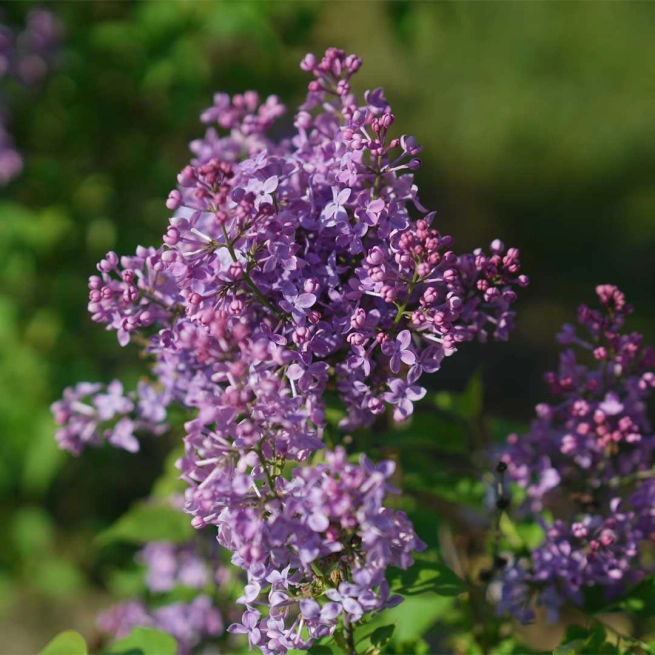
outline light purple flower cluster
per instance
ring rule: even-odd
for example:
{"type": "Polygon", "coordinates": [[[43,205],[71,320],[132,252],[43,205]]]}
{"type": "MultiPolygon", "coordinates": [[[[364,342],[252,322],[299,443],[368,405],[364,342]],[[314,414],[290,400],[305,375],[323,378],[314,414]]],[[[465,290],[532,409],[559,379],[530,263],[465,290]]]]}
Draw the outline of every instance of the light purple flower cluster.
{"type": "MultiPolygon", "coordinates": [[[[134,258],[108,253],[89,282],[92,319],[117,331],[121,346],[132,340],[146,343],[164,399],[196,412],[186,424],[185,452],[178,465],[188,486],[185,505],[195,527],[218,526],[218,541],[233,553],[233,562],[248,572],[243,622],[231,631],[249,634],[250,643],[271,654],[308,646],[340,625],[346,631],[364,616],[400,601],[390,594],[384,575],[388,565],[405,568],[412,563],[411,552],[423,547],[405,514],[383,506],[394,464],[348,463],[343,449],[323,453],[326,464],[298,467],[323,447],[326,390],[336,391],[347,411],[341,427],[367,426],[390,407],[396,420],[407,419],[426,391],[419,383],[423,373],[435,372],[461,342],[506,337],[513,323],[514,286],[526,286],[517,250],[494,240],[488,253],[454,254],[451,239],[433,227],[434,214],[420,204],[413,178],[421,148],[412,137],[390,135],[395,118],[381,89],[365,93],[363,105],[350,92],[350,79],[362,64],[358,58],[331,47],[320,61],[308,54],[301,67],[313,75],[306,101],[295,116],[293,137],[275,143],[265,134],[285,109],[273,95],[262,103],[253,91],[231,98],[219,93],[201,120],[217,124],[190,146],[195,158],[181,172],[166,204],[173,214],[160,248],[139,248],[134,258]]],[[[62,442],[82,445],[85,423],[69,410],[62,442]]]]}
{"type": "MultiPolygon", "coordinates": [[[[0,24],[0,84],[11,78],[26,87],[33,87],[42,81],[46,74],[62,38],[62,27],[52,13],[43,9],[34,9],[28,13],[23,31],[17,31],[9,26],[0,24]]],[[[0,96],[0,186],[4,186],[22,172],[23,164],[22,157],[15,148],[13,138],[7,129],[8,113],[0,96]]]]}
{"type": "Polygon", "coordinates": [[[145,603],[138,601],[127,601],[113,607],[99,616],[96,622],[101,631],[116,640],[126,637],[136,627],[154,628],[171,634],[178,643],[177,655],[188,655],[198,644],[207,639],[220,636],[225,628],[219,611],[212,604],[211,597],[200,594],[189,603],[176,602],[150,610],[145,603]]]}
{"type": "Polygon", "coordinates": [[[193,545],[185,545],[179,546],[169,541],[149,542],[137,556],[137,560],[143,562],[146,566],[146,584],[151,591],[157,593],[167,592],[177,586],[184,586],[199,589],[203,589],[210,581],[213,575],[205,558],[201,557],[193,545]]]}
{"type": "Polygon", "coordinates": [[[252,487],[239,502],[226,502],[219,518],[219,542],[235,553],[232,561],[248,571],[248,584],[240,601],[248,605],[241,624],[231,625],[230,632],[248,634],[251,646],[257,646],[265,653],[283,653],[292,648],[309,649],[314,639],[332,634],[340,618],[353,625],[367,613],[376,612],[400,603],[402,597],[391,595],[384,575],[389,564],[405,569],[413,562],[411,552],[425,548],[404,512],[390,510],[383,505],[386,494],[393,490],[387,483],[395,468],[392,461],[374,465],[362,455],[359,465],[348,463],[344,449],[325,453],[326,464],[294,469],[291,479],[277,478],[274,489],[265,494],[252,487]],[[257,605],[269,606],[268,616],[263,616],[257,605]]]}
{"type": "Polygon", "coordinates": [[[538,517],[545,530],[545,542],[532,553],[530,560],[519,561],[502,574],[503,588],[500,608],[525,619],[530,617],[530,593],[536,590],[539,603],[547,607],[553,620],[564,601],[582,604],[585,587],[602,588],[609,599],[643,578],[651,569],[644,556],[645,542],[655,542],[655,439],[648,421],[645,401],[655,385],[655,352],[644,344],[640,333],[622,333],[625,317],[633,310],[615,286],[601,285],[596,290],[601,306],[600,312],[581,305],[577,321],[588,334],[580,337],[573,326],[566,324],[557,339],[564,345],[575,346],[581,354],[570,348],[561,353],[559,371],[546,374],[546,380],[559,403],[537,405],[537,417],[527,435],[510,435],[502,460],[511,479],[526,491],[525,510],[536,513],[546,509],[555,516],[552,524],[538,517]]]}
{"type": "MultiPolygon", "coordinates": [[[[219,610],[208,595],[200,594],[189,603],[178,602],[168,603],[151,609],[146,602],[133,600],[121,603],[100,614],[96,622],[101,631],[115,640],[125,637],[136,627],[150,627],[169,633],[177,639],[179,655],[186,655],[205,640],[220,636],[224,631],[223,619],[219,610]]],[[[145,584],[154,595],[163,594],[181,586],[204,590],[215,576],[215,582],[220,583],[226,571],[218,562],[216,557],[207,557],[200,554],[198,540],[193,543],[178,545],[168,542],[150,542],[136,556],[137,561],[146,565],[145,584]]]]}
{"type": "Polygon", "coordinates": [[[63,398],[52,405],[52,410],[56,423],[61,426],[56,432],[56,438],[61,448],[78,455],[88,445],[98,446],[106,441],[116,447],[132,452],[139,451],[139,444],[134,433],[141,431],[151,434],[160,434],[168,430],[165,422],[167,414],[166,409],[169,402],[166,392],[160,392],[152,385],[144,381],[139,382],[136,392],[124,393],[123,386],[117,379],[105,386],[99,383],[81,383],[65,390],[63,398]]]}

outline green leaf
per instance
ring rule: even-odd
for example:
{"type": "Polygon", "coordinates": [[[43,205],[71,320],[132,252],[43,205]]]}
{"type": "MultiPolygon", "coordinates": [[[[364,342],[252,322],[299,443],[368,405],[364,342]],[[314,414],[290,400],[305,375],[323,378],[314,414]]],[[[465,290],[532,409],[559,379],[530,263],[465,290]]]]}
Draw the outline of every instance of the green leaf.
{"type": "Polygon", "coordinates": [[[171,451],[166,458],[163,472],[155,482],[151,492],[151,497],[161,499],[165,499],[177,494],[182,494],[187,486],[185,482],[180,479],[180,473],[175,464],[184,454],[184,449],[182,443],[171,451]]]}
{"type": "Polygon", "coordinates": [[[564,643],[552,651],[554,655],[610,655],[618,653],[618,648],[613,644],[606,641],[606,628],[600,623],[595,623],[589,631],[579,626],[570,626],[564,639],[564,643]]]}
{"type": "Polygon", "coordinates": [[[195,532],[187,515],[164,502],[143,501],[136,504],[113,525],[101,533],[98,537],[99,542],[104,545],[115,541],[122,541],[140,544],[150,541],[163,541],[183,542],[190,539],[195,532]]]}
{"type": "Polygon", "coordinates": [[[455,394],[447,392],[438,392],[435,396],[435,403],[438,408],[444,411],[451,412],[457,416],[468,421],[476,419],[481,415],[483,406],[483,386],[481,374],[475,373],[471,378],[465,390],[459,394],[455,394]]]}
{"type": "MultiPolygon", "coordinates": [[[[371,627],[379,627],[385,625],[391,621],[397,624],[391,644],[397,644],[410,641],[416,641],[438,622],[443,622],[452,610],[455,601],[454,597],[439,596],[432,594],[428,594],[420,596],[411,596],[406,598],[404,602],[396,607],[386,610],[373,621],[371,627]]],[[[407,650],[402,654],[407,655],[407,650]]],[[[389,644],[385,649],[389,649],[389,644]]]]}
{"type": "Polygon", "coordinates": [[[536,521],[531,523],[519,523],[515,524],[516,530],[524,545],[531,551],[538,547],[543,542],[545,534],[543,529],[536,521]]]}
{"type": "Polygon", "coordinates": [[[394,632],[395,628],[395,624],[391,624],[377,628],[373,632],[370,636],[370,641],[372,645],[376,647],[381,648],[387,644],[391,638],[394,632]]]}
{"type": "Polygon", "coordinates": [[[366,635],[359,637],[356,641],[356,652],[368,655],[378,655],[389,642],[396,627],[395,623],[387,625],[379,626],[371,631],[369,625],[369,631],[366,635]]]}
{"type": "Polygon", "coordinates": [[[461,422],[454,417],[439,415],[433,410],[430,411],[418,411],[413,415],[408,423],[401,426],[395,426],[378,437],[375,442],[382,445],[414,449],[418,451],[432,451],[456,454],[470,453],[469,436],[461,422]]]}
{"type": "Polygon", "coordinates": [[[652,614],[652,608],[655,597],[655,576],[649,576],[622,596],[607,603],[604,594],[599,593],[599,587],[590,587],[585,589],[585,601],[584,605],[588,613],[608,613],[620,611],[629,613],[633,616],[639,618],[650,618],[652,614]]]}
{"type": "Polygon", "coordinates": [[[48,643],[39,655],[87,655],[88,651],[84,638],[77,632],[70,630],[61,633],[48,643]]]}
{"type": "Polygon", "coordinates": [[[431,593],[441,596],[456,596],[468,591],[468,586],[453,570],[441,562],[422,559],[417,559],[414,565],[406,571],[401,572],[392,588],[394,592],[407,596],[431,593]]]}
{"type": "Polygon", "coordinates": [[[429,644],[423,638],[417,638],[400,641],[394,641],[387,645],[384,652],[389,655],[428,655],[432,652],[429,644]]]}
{"type": "Polygon", "coordinates": [[[177,643],[174,637],[167,633],[161,631],[148,628],[135,628],[129,636],[112,644],[106,653],[118,655],[175,655],[177,650],[177,643]]]}
{"type": "Polygon", "coordinates": [[[325,645],[318,643],[316,643],[311,646],[307,652],[311,655],[334,655],[334,652],[330,646],[325,645]]]}
{"type": "Polygon", "coordinates": [[[553,655],[575,655],[581,652],[581,649],[584,647],[585,641],[584,639],[577,639],[561,645],[556,648],[552,651],[553,655]]]}

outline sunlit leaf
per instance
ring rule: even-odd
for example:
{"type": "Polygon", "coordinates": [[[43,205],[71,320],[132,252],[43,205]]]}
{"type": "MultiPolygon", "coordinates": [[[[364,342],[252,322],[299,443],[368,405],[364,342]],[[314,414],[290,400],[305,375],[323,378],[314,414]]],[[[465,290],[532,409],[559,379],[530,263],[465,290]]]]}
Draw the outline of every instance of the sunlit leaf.
{"type": "Polygon", "coordinates": [[[174,637],[167,633],[155,629],[137,627],[133,629],[129,636],[113,643],[107,652],[113,655],[175,655],[177,650],[177,643],[174,637]]]}
{"type": "Polygon", "coordinates": [[[74,631],[65,631],[56,636],[53,640],[49,642],[41,652],[40,655],[87,655],[88,651],[84,638],[78,633],[74,631]]]}
{"type": "Polygon", "coordinates": [[[468,586],[455,572],[442,562],[419,559],[407,570],[400,573],[392,586],[393,591],[407,596],[432,593],[442,596],[456,596],[468,591],[468,586]]]}
{"type": "Polygon", "coordinates": [[[183,542],[188,540],[194,533],[189,517],[182,512],[171,507],[167,503],[151,501],[153,502],[140,502],[135,505],[113,525],[99,535],[98,539],[101,544],[105,544],[115,541],[122,541],[141,544],[150,541],[166,540],[176,542],[183,542]]]}

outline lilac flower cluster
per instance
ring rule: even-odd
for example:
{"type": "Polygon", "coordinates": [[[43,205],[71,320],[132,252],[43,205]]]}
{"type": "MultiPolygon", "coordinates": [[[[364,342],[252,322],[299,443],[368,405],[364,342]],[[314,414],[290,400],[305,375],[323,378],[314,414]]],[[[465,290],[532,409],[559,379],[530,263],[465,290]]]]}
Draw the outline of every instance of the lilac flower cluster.
{"type": "Polygon", "coordinates": [[[117,379],[105,386],[99,383],[80,383],[73,387],[65,390],[63,398],[51,405],[56,424],[61,426],[56,432],[56,438],[61,448],[78,455],[88,445],[99,445],[106,441],[116,447],[132,452],[139,451],[139,443],[135,436],[135,432],[142,431],[152,434],[161,434],[167,430],[166,419],[167,394],[156,390],[154,386],[146,382],[139,382],[136,392],[125,394],[123,386],[117,379]]]}
{"type": "Polygon", "coordinates": [[[146,578],[146,584],[152,592],[159,593],[169,591],[179,585],[199,589],[203,588],[209,583],[212,574],[205,558],[200,557],[195,547],[191,545],[185,545],[179,546],[169,541],[149,542],[137,556],[137,560],[144,563],[147,571],[146,578]]]}
{"type": "MultiPolygon", "coordinates": [[[[243,621],[230,629],[244,634],[265,653],[284,653],[290,648],[308,648],[315,639],[341,630],[352,637],[352,625],[368,614],[397,603],[384,578],[387,566],[409,567],[412,551],[423,547],[405,514],[384,507],[394,464],[349,463],[342,448],[322,454],[326,463],[297,467],[323,448],[326,390],[336,391],[347,411],[342,428],[366,426],[390,407],[396,420],[407,419],[427,390],[418,384],[423,374],[435,372],[463,341],[505,338],[512,326],[515,288],[527,285],[516,250],[494,240],[489,250],[459,256],[451,249],[453,240],[433,227],[434,214],[421,205],[412,172],[418,168],[420,148],[413,137],[390,134],[395,118],[381,89],[365,93],[363,105],[350,91],[350,80],[362,60],[331,47],[320,61],[309,54],[300,65],[313,76],[305,102],[295,116],[293,137],[274,143],[266,133],[285,109],[274,95],[262,103],[254,91],[232,97],[219,93],[201,119],[212,124],[204,138],[190,144],[195,158],[181,172],[166,204],[173,215],[159,248],[139,248],[134,258],[108,253],[89,282],[89,309],[95,321],[117,331],[121,346],[133,340],[146,345],[161,392],[161,403],[176,402],[195,413],[185,425],[184,455],[177,464],[188,486],[185,505],[195,527],[217,526],[219,543],[233,552],[233,562],[248,573],[243,621]]],[[[78,452],[86,441],[87,423],[70,409],[80,392],[69,390],[61,407],[65,439],[78,452]]]]}
{"type": "Polygon", "coordinates": [[[97,624],[101,631],[116,640],[126,637],[136,627],[154,628],[171,634],[178,642],[178,655],[187,655],[204,640],[222,635],[223,623],[220,613],[212,604],[211,597],[204,595],[199,595],[190,602],[176,602],[150,610],[145,604],[139,601],[127,601],[113,607],[98,617],[97,624]]]}
{"type": "MultiPolygon", "coordinates": [[[[27,87],[33,87],[42,81],[46,74],[62,38],[62,27],[52,13],[43,9],[33,9],[28,13],[23,31],[17,31],[6,25],[0,24],[0,84],[11,79],[27,87]]],[[[5,185],[22,172],[23,162],[21,155],[15,148],[14,141],[7,128],[9,115],[0,96],[0,187],[5,185]]]]}
{"type": "Polygon", "coordinates": [[[231,633],[248,634],[251,646],[257,646],[265,653],[283,653],[292,648],[308,649],[314,639],[332,634],[340,618],[353,625],[365,615],[401,603],[401,596],[391,595],[384,574],[389,565],[406,568],[413,563],[411,552],[424,548],[404,512],[390,510],[383,505],[386,494],[393,490],[387,483],[395,468],[392,461],[374,465],[362,455],[359,465],[349,463],[342,447],[333,452],[325,452],[326,464],[295,468],[290,481],[278,477],[274,489],[265,497],[254,488],[240,502],[227,504],[223,510],[219,527],[219,542],[235,553],[232,561],[248,570],[248,582],[241,600],[247,607],[241,623],[230,626],[231,633]],[[267,618],[257,608],[259,603],[270,607],[267,618]]]}
{"type": "MultiPolygon", "coordinates": [[[[174,636],[178,643],[178,654],[186,655],[205,640],[220,636],[225,630],[220,610],[215,607],[210,597],[201,593],[189,603],[177,602],[164,604],[152,609],[143,601],[129,601],[121,603],[102,613],[97,620],[98,626],[103,633],[115,640],[125,637],[136,627],[149,627],[164,631],[174,636]]],[[[137,554],[136,560],[146,565],[145,582],[150,592],[157,595],[168,592],[179,586],[183,586],[202,590],[214,579],[219,584],[225,568],[218,566],[215,558],[208,558],[200,555],[197,543],[178,545],[167,542],[150,542],[137,554]]]]}
{"type": "Polygon", "coordinates": [[[582,605],[585,587],[603,587],[607,598],[618,595],[652,571],[644,556],[646,542],[655,542],[655,439],[647,417],[646,399],[655,385],[655,350],[643,345],[642,334],[621,332],[626,316],[633,311],[618,288],[606,284],[596,288],[601,307],[598,311],[582,305],[578,312],[578,323],[588,334],[581,337],[573,326],[565,325],[557,340],[564,346],[575,346],[561,352],[559,371],[546,374],[546,380],[558,403],[537,405],[537,416],[527,436],[510,435],[502,460],[507,464],[507,474],[526,492],[525,511],[536,513],[546,510],[555,516],[551,523],[538,516],[545,530],[545,539],[528,560],[520,560],[502,574],[501,611],[508,611],[525,620],[531,618],[530,595],[536,590],[538,602],[546,607],[552,620],[566,601],[582,605]]]}

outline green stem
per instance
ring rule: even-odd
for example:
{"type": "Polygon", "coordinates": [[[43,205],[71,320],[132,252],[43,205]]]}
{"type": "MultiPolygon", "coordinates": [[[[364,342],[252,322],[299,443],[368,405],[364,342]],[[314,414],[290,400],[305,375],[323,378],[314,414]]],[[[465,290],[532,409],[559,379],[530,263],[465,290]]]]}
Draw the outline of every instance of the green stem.
{"type": "MultiPolygon", "coordinates": [[[[243,270],[243,279],[245,282],[253,292],[262,305],[266,307],[280,319],[284,316],[274,307],[269,302],[256,285],[251,279],[247,270],[243,270]]],[[[233,246],[230,240],[224,225],[221,227],[222,231],[228,251],[232,259],[235,263],[239,263],[233,246]]]]}
{"type": "Polygon", "coordinates": [[[275,498],[280,498],[274,488],[274,481],[269,471],[267,462],[262,452],[261,447],[257,447],[256,451],[264,472],[270,491],[275,498]]]}
{"type": "Polygon", "coordinates": [[[346,613],[344,615],[343,621],[344,625],[344,635],[348,650],[348,655],[357,655],[357,652],[354,640],[354,630],[351,622],[346,613]]]}
{"type": "Polygon", "coordinates": [[[609,482],[609,486],[613,488],[625,486],[637,481],[653,478],[655,477],[655,468],[637,472],[628,476],[623,477],[617,476],[613,477],[609,482]]]}
{"type": "Polygon", "coordinates": [[[394,319],[393,324],[394,326],[398,324],[402,317],[418,280],[418,275],[416,269],[415,269],[412,280],[409,286],[405,301],[402,305],[398,307],[397,313],[394,319]]]}

